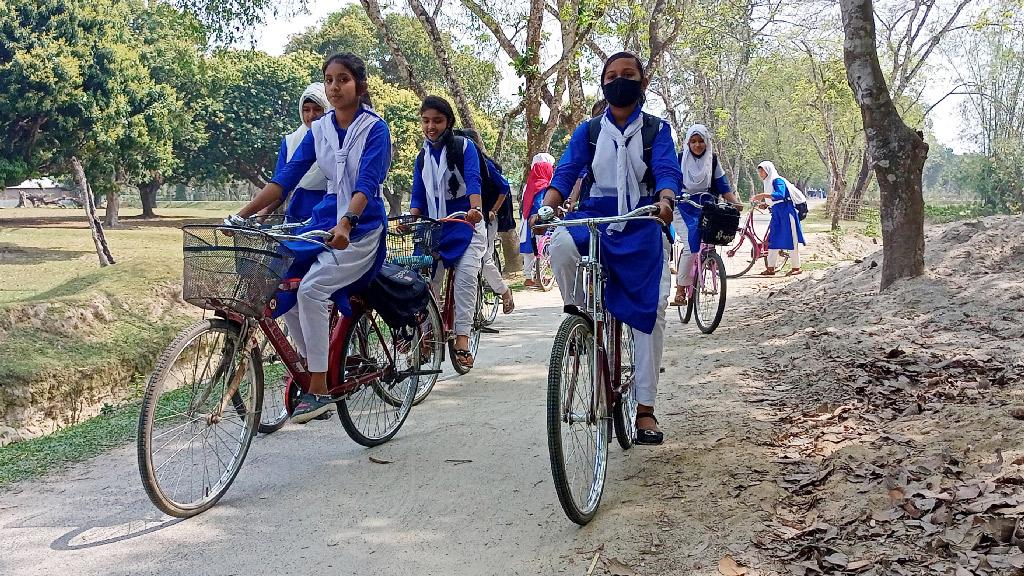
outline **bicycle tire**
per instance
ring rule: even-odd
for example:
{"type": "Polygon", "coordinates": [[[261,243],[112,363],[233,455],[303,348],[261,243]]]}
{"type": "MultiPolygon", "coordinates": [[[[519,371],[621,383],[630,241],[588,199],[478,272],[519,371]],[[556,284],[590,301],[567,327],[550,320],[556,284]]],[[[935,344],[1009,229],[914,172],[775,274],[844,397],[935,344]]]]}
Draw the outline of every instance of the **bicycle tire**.
{"type": "Polygon", "coordinates": [[[620,372],[620,381],[629,383],[624,392],[616,398],[612,413],[615,436],[621,448],[626,451],[633,446],[636,435],[636,419],[637,405],[634,382],[635,368],[635,349],[632,331],[627,325],[621,325],[619,347],[621,351],[620,372]]]}
{"type": "Polygon", "coordinates": [[[733,257],[729,258],[729,262],[726,265],[726,277],[731,278],[738,278],[748,273],[757,260],[757,247],[758,243],[755,237],[749,234],[739,233],[733,243],[725,247],[724,253],[727,253],[734,248],[734,243],[737,250],[733,257]],[[748,250],[742,247],[744,242],[749,242],[750,246],[748,250]]]}
{"type": "Polygon", "coordinates": [[[426,370],[436,372],[432,374],[420,376],[413,402],[414,406],[424,401],[430,393],[438,380],[440,368],[444,355],[444,330],[435,299],[431,293],[426,311],[427,317],[421,329],[420,342],[428,342],[430,347],[430,357],[421,365],[426,370]],[[429,331],[423,332],[423,326],[429,325],[429,331]]]}
{"type": "MultiPolygon", "coordinates": [[[[407,377],[393,382],[383,381],[379,378],[350,393],[336,403],[340,421],[351,439],[362,446],[371,447],[380,445],[391,439],[403,425],[410,411],[417,389],[416,382],[407,383],[396,392],[392,391],[406,381],[417,377],[407,377]],[[385,428],[372,433],[361,428],[364,414],[368,416],[365,420],[368,426],[372,422],[380,426],[380,410],[388,410],[387,406],[394,409],[394,415],[385,419],[385,428]]],[[[360,313],[353,317],[345,336],[341,365],[341,377],[343,381],[359,369],[378,368],[389,363],[386,352],[379,357],[371,357],[371,346],[374,339],[379,341],[392,333],[389,327],[372,311],[360,313]]],[[[420,329],[416,326],[410,348],[413,358],[418,357],[420,329]]],[[[392,358],[398,361],[399,355],[396,345],[392,341],[391,346],[392,358]]],[[[397,370],[397,366],[391,364],[390,369],[397,370]]],[[[389,346],[385,340],[381,345],[389,346]]]]}
{"type": "MultiPolygon", "coordinates": [[[[589,362],[580,362],[580,351],[585,350],[590,363],[598,360],[590,357],[593,346],[593,334],[587,321],[575,315],[570,315],[564,319],[558,329],[552,349],[548,373],[547,414],[548,447],[553,481],[559,502],[566,516],[576,524],[585,525],[594,518],[600,503],[606,479],[608,456],[608,431],[607,414],[602,382],[591,382],[590,394],[576,394],[573,400],[583,399],[576,407],[586,411],[586,419],[593,422],[563,422],[564,400],[563,382],[568,362],[578,373],[581,367],[589,381],[591,373],[589,362]],[[585,428],[592,430],[593,462],[570,471],[566,461],[565,446],[562,436],[566,424],[580,424],[585,428]],[[589,469],[593,473],[590,479],[585,503],[578,502],[573,489],[574,472],[586,473],[589,469]],[[598,408],[596,414],[591,414],[589,408],[592,404],[598,408]],[[590,401],[592,393],[597,395],[597,402],[590,401]]],[[[575,411],[569,409],[570,416],[575,411]]],[[[573,444],[574,453],[577,444],[573,444]]]]}
{"type": "MultiPolygon", "coordinates": [[[[503,303],[501,297],[488,285],[484,292],[485,297],[483,307],[486,313],[484,317],[484,326],[490,326],[496,319],[499,311],[502,307],[503,303]]],[[[501,252],[500,246],[496,246],[493,253],[492,257],[496,267],[499,272],[503,272],[503,264],[499,256],[501,252]]]]}
{"type": "Polygon", "coordinates": [[[688,324],[691,318],[693,310],[693,299],[689,298],[685,306],[676,307],[677,311],[680,321],[684,324],[688,324]]]}
{"type": "Polygon", "coordinates": [[[726,276],[722,273],[725,265],[720,255],[716,252],[708,252],[701,263],[700,275],[697,288],[694,292],[694,319],[701,332],[705,334],[712,334],[720,324],[723,317],[727,298],[727,291],[726,276]],[[708,273],[717,276],[717,305],[715,309],[714,316],[709,319],[701,312],[703,303],[708,294],[705,290],[708,273]]]}
{"type": "MultiPolygon", "coordinates": [[[[184,474],[184,468],[180,470],[170,495],[161,482],[158,472],[186,447],[174,452],[158,466],[154,465],[154,439],[161,443],[161,450],[186,433],[194,433],[196,424],[207,429],[191,435],[188,441],[190,464],[195,467],[193,443],[198,437],[221,422],[231,420],[222,416],[216,421],[211,421],[212,415],[195,417],[197,412],[206,405],[206,401],[215,397],[216,384],[222,378],[227,381],[234,376],[237,365],[239,326],[223,319],[206,319],[182,330],[159,356],[154,369],[148,380],[139,416],[137,440],[137,456],[142,483],[148,497],[159,510],[173,517],[188,518],[200,514],[215,505],[228,490],[239,472],[259,426],[259,411],[246,409],[246,398],[251,406],[262,406],[263,380],[262,365],[258,349],[252,348],[246,369],[251,382],[245,399],[241,392],[241,384],[230,398],[235,410],[226,413],[236,414],[243,423],[238,424],[237,437],[228,432],[227,439],[236,438],[237,445],[214,486],[203,486],[198,499],[186,502],[176,499],[178,485],[184,474]],[[194,396],[189,398],[184,412],[167,414],[167,410],[177,410],[183,399],[172,396],[186,389],[180,385],[165,398],[160,394],[171,381],[178,361],[191,344],[198,341],[200,350],[196,352],[193,376],[203,379],[211,365],[212,355],[207,357],[202,373],[197,374],[204,335],[218,332],[225,336],[225,348],[230,338],[234,338],[234,350],[230,357],[218,361],[210,382],[203,387],[204,395],[197,405],[194,396]],[[187,421],[154,436],[155,423],[161,419],[170,419],[183,415],[187,421]],[[163,437],[180,428],[182,432],[164,442],[163,437]],[[161,417],[157,413],[162,407],[165,414],[161,417]]],[[[209,472],[208,463],[204,457],[204,479],[209,472]]],[[[215,430],[216,439],[231,448],[215,430]]],[[[195,476],[190,468],[189,483],[190,489],[195,476]]],[[[219,349],[216,339],[210,349],[219,349]]],[[[218,453],[218,463],[225,464],[218,453]]],[[[188,378],[186,370],[179,375],[188,378]]]]}
{"type": "Polygon", "coordinates": [[[542,291],[546,292],[551,290],[554,285],[554,278],[550,260],[549,244],[545,244],[543,252],[536,257],[534,268],[534,275],[535,285],[542,291]]]}

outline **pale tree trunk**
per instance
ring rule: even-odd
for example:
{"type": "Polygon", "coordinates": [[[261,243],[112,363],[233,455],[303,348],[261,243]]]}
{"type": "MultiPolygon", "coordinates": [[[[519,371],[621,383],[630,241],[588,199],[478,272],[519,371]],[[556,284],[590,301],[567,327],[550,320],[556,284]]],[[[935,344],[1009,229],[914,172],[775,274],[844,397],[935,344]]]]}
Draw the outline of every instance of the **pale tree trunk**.
{"type": "Polygon", "coordinates": [[[469,100],[456,73],[447,49],[447,43],[438,29],[435,20],[419,0],[408,0],[410,7],[423,26],[429,38],[433,50],[453,98],[463,126],[468,129],[475,130],[475,125],[473,121],[469,100]]]}
{"type": "Polygon", "coordinates": [[[115,188],[106,192],[105,220],[105,226],[112,228],[119,225],[119,193],[115,188]]]}
{"type": "Polygon", "coordinates": [[[20,208],[27,207],[28,200],[25,192],[19,190],[18,205],[17,203],[16,208],[20,208]]]}
{"type": "Polygon", "coordinates": [[[85,176],[84,171],[77,157],[71,157],[71,164],[74,178],[78,187],[81,191],[83,203],[100,266],[103,267],[115,263],[106,242],[102,227],[96,214],[94,196],[85,176]]]}
{"type": "Polygon", "coordinates": [[[845,39],[844,56],[849,84],[861,109],[870,161],[878,181],[881,193],[881,222],[883,241],[883,257],[881,286],[883,290],[899,279],[920,276],[924,271],[924,207],[922,185],[923,166],[927,157],[928,147],[921,136],[904,123],[891,97],[878,60],[873,5],[872,0],[840,0],[845,39]]]}
{"type": "Polygon", "coordinates": [[[519,237],[515,229],[498,234],[505,260],[503,271],[506,274],[521,272],[523,268],[522,256],[519,252],[519,237]]]}
{"type": "Polygon", "coordinates": [[[397,38],[391,30],[382,14],[380,6],[377,0],[361,0],[362,5],[369,18],[383,38],[395,62],[404,83],[422,100],[428,95],[424,87],[418,80],[397,38]]]}

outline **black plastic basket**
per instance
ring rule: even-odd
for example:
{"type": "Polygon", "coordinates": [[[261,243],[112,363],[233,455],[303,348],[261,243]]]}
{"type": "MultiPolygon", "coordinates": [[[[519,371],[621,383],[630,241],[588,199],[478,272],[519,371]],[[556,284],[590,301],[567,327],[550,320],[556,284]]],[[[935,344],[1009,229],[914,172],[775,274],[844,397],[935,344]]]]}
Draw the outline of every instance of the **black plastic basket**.
{"type": "Polygon", "coordinates": [[[739,230],[740,212],[733,207],[713,204],[705,204],[702,209],[699,225],[699,230],[702,242],[715,245],[728,245],[733,241],[739,230]]]}
{"type": "Polygon", "coordinates": [[[386,262],[413,269],[422,268],[432,265],[440,237],[441,223],[435,220],[409,216],[389,217],[386,242],[387,246],[386,262]]]}
{"type": "Polygon", "coordinates": [[[267,303],[273,296],[294,259],[293,253],[277,239],[257,230],[215,225],[190,225],[183,227],[183,299],[196,306],[211,310],[230,310],[247,317],[263,318],[267,303]]]}

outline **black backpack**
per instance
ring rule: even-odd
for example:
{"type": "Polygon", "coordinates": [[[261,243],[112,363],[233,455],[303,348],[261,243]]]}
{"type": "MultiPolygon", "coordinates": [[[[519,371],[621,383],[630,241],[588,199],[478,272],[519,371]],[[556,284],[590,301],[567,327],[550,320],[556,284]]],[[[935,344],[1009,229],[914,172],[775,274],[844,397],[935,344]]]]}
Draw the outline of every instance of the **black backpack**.
{"type": "MultiPolygon", "coordinates": [[[[641,128],[641,134],[643,146],[642,158],[647,168],[641,182],[651,188],[656,185],[651,167],[653,143],[662,127],[663,119],[642,111],[643,124],[641,128]]],[[[593,171],[593,162],[596,151],[597,142],[600,134],[602,115],[588,120],[588,139],[590,156],[591,160],[587,176],[581,185],[580,199],[587,198],[594,182],[593,171]]]]}
{"type": "MultiPolygon", "coordinates": [[[[503,188],[496,179],[502,178],[502,168],[498,163],[483,153],[480,147],[476,146],[481,177],[481,198],[485,220],[489,221],[489,213],[499,196],[504,193],[503,188]],[[492,163],[497,173],[493,175],[488,163],[488,159],[492,163]]],[[[469,138],[463,130],[455,129],[452,136],[446,144],[446,157],[449,170],[453,172],[458,171],[461,175],[464,168],[464,156],[465,140],[469,138]]],[[[511,194],[506,199],[498,213],[498,229],[503,232],[516,228],[511,194]]],[[[448,181],[450,198],[454,198],[459,188],[459,182],[453,175],[448,181]]],[[[423,166],[423,150],[416,156],[416,166],[420,171],[423,166]]]]}
{"type": "Polygon", "coordinates": [[[397,330],[401,330],[406,338],[411,337],[410,329],[414,328],[419,322],[428,305],[430,294],[429,284],[415,271],[394,264],[384,263],[380,271],[364,293],[364,297],[370,307],[375,310],[388,326],[397,330]]]}

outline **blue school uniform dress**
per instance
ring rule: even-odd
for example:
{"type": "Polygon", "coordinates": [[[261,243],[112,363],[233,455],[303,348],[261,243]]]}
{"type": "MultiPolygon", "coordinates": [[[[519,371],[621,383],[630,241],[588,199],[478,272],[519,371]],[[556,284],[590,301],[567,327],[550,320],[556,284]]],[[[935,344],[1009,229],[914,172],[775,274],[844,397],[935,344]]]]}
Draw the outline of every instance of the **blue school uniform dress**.
{"type": "MultiPolygon", "coordinates": [[[[592,175],[589,190],[582,188],[577,211],[566,215],[567,219],[615,216],[656,202],[658,191],[668,189],[676,196],[680,189],[681,175],[670,128],[667,122],[660,120],[661,125],[652,144],[650,166],[644,165],[641,146],[632,145],[634,140],[643,138],[639,129],[626,141],[628,159],[637,178],[650,174],[650,182],[641,184],[638,197],[620,200],[617,185],[617,144],[603,146],[601,135],[595,147],[590,144],[589,121],[583,122],[575,131],[555,170],[550,186],[567,198],[581,173],[590,168],[592,175]]],[[[606,303],[611,313],[626,324],[646,334],[652,333],[658,313],[660,283],[665,259],[663,227],[652,221],[630,222],[620,230],[602,229],[602,258],[607,272],[606,303]]],[[[568,229],[581,255],[588,252],[589,234],[586,227],[572,227],[568,229]]],[[[601,130],[618,130],[622,136],[641,119],[642,109],[638,106],[628,120],[626,129],[615,126],[609,109],[604,115],[612,125],[601,130]]]]}
{"type": "MultiPolygon", "coordinates": [[[[687,188],[685,173],[682,182],[682,192],[700,197],[691,197],[690,199],[703,205],[716,203],[721,196],[731,191],[728,179],[717,158],[717,154],[712,153],[713,162],[711,186],[702,188],[687,188]]],[[[679,202],[676,207],[686,225],[688,234],[687,241],[691,253],[697,253],[700,249],[700,242],[699,222],[701,214],[701,209],[684,202],[679,202]]],[[[680,166],[682,164],[682,153],[679,157],[680,166]]]]}
{"type": "MultiPolygon", "coordinates": [[[[289,161],[271,180],[286,190],[291,190],[316,162],[329,180],[328,191],[321,200],[311,211],[312,223],[296,230],[295,234],[316,230],[330,231],[334,227],[347,210],[349,198],[344,198],[343,206],[339,206],[339,187],[332,179],[342,178],[342,171],[358,173],[351,188],[352,194],[359,192],[367,196],[368,202],[360,217],[359,225],[351,231],[350,241],[355,242],[384,227],[386,215],[381,189],[391,164],[391,136],[387,125],[371,108],[364,106],[358,110],[348,129],[337,127],[333,110],[315,123],[316,129],[307,132],[289,161]],[[350,135],[357,140],[346,143],[350,135]],[[333,131],[336,136],[335,140],[327,131],[333,131]]],[[[289,240],[285,245],[295,253],[295,258],[287,277],[300,279],[325,249],[316,243],[289,240]]],[[[339,290],[333,298],[344,315],[349,312],[348,295],[366,287],[380,269],[384,260],[386,235],[382,234],[377,258],[369,271],[356,282],[339,290]]],[[[279,293],[275,318],[294,306],[294,292],[279,293]]]]}
{"type": "MultiPolygon", "coordinates": [[[[285,212],[285,222],[303,222],[311,217],[315,208],[325,198],[327,181],[317,166],[313,165],[307,173],[301,177],[289,195],[286,190],[285,194],[288,198],[288,202],[285,212]]],[[[301,141],[293,149],[289,150],[287,137],[282,140],[273,177],[271,181],[275,181],[298,149],[301,141]]]]}
{"type": "Polygon", "coordinates": [[[775,178],[773,184],[772,199],[775,203],[771,206],[771,217],[769,225],[769,235],[768,244],[770,249],[794,250],[795,246],[793,236],[791,232],[792,222],[795,222],[797,241],[801,244],[806,244],[797,211],[784,178],[775,178]]]}
{"type": "MultiPolygon", "coordinates": [[[[471,139],[465,137],[463,151],[464,162],[461,172],[457,168],[453,171],[448,167],[447,156],[448,143],[437,148],[426,141],[415,165],[410,207],[434,219],[440,219],[461,211],[467,211],[471,208],[470,197],[474,195],[480,196],[482,182],[477,148],[471,139]]],[[[442,226],[438,249],[443,267],[450,268],[458,264],[473,238],[474,226],[459,222],[445,222],[442,226]]]]}

